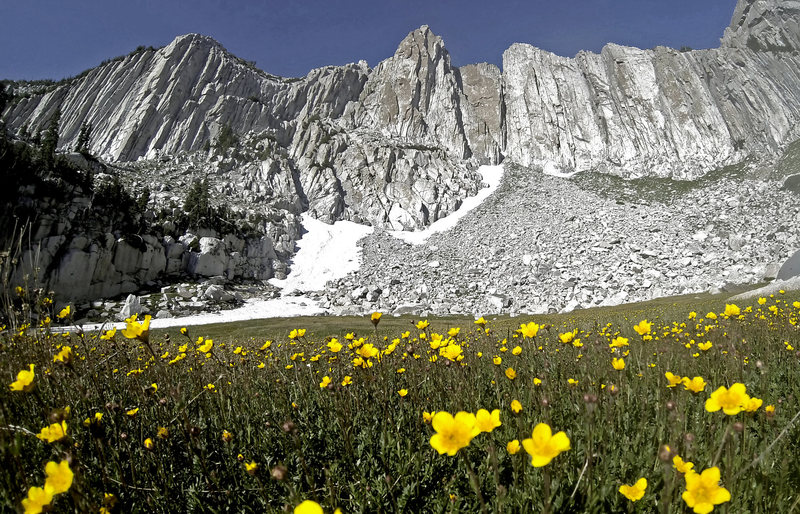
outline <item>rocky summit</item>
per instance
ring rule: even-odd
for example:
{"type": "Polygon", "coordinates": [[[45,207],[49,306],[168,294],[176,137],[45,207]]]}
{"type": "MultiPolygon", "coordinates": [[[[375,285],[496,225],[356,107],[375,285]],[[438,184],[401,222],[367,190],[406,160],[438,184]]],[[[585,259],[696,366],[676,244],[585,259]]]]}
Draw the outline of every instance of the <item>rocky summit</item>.
{"type": "MultiPolygon", "coordinates": [[[[30,243],[15,262],[14,282],[53,290],[62,298],[83,301],[212,280],[215,287],[285,277],[302,233],[301,213],[329,223],[346,220],[373,226],[376,231],[364,240],[362,270],[332,283],[315,297],[328,311],[544,312],[700,291],[774,278],[781,261],[798,248],[797,193],[789,176],[798,172],[795,143],[800,134],[800,3],[794,0],[739,0],[718,48],[701,50],[639,49],[609,43],[601,52],[562,57],[526,44],[514,44],[502,55],[502,69],[486,63],[455,67],[442,39],[424,25],[408,34],[392,56],[373,67],[364,62],[318,68],[299,78],[276,77],[233,55],[212,38],[190,33],[159,49],[143,47],[62,82],[16,82],[2,118],[11,137],[26,143],[59,116],[59,152],[93,182],[59,205],[48,189],[25,184],[19,199],[32,211],[30,243]],[[503,163],[506,171],[500,190],[452,229],[416,246],[404,243],[386,231],[422,229],[454,212],[482,187],[478,165],[503,163]],[[120,187],[142,196],[136,225],[109,222],[109,214],[86,221],[98,192],[120,187]],[[185,216],[196,184],[204,184],[208,204],[235,221],[222,223],[185,216]],[[83,126],[92,132],[81,154],[68,152],[78,147],[83,126]]],[[[216,290],[185,295],[187,299],[233,297],[216,290]]]]}

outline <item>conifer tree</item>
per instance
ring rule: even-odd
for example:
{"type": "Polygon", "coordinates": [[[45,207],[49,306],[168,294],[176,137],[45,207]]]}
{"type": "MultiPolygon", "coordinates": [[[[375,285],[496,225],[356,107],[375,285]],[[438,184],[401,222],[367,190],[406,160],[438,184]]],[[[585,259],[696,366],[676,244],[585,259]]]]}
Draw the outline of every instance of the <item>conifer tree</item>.
{"type": "Polygon", "coordinates": [[[59,135],[59,125],[61,116],[62,114],[59,106],[51,118],[41,143],[41,157],[42,161],[46,166],[51,167],[54,162],[56,149],[58,145],[59,135]]]}
{"type": "Polygon", "coordinates": [[[91,123],[83,122],[81,126],[78,138],[76,145],[76,151],[82,153],[89,153],[89,146],[91,137],[92,127],[91,123]]]}

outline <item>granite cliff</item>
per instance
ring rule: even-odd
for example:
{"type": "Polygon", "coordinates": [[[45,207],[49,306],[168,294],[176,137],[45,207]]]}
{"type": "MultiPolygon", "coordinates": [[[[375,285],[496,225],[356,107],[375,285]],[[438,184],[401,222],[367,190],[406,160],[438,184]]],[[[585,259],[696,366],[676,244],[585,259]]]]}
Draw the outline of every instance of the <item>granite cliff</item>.
{"type": "Polygon", "coordinates": [[[211,38],[194,34],[181,36],[162,49],[144,49],[109,62],[40,92],[21,98],[5,113],[11,129],[43,127],[58,106],[63,110],[63,145],[74,145],[82,122],[93,123],[92,151],[107,160],[126,161],[201,150],[227,124],[237,134],[262,134],[265,145],[285,150],[290,158],[279,166],[297,177],[295,194],[315,214],[326,219],[349,219],[398,228],[420,227],[453,210],[463,196],[478,188],[475,163],[496,163],[506,158],[522,165],[549,172],[601,171],[627,177],[657,176],[692,180],[718,167],[751,158],[773,160],[784,145],[798,138],[800,107],[800,3],[794,0],[740,0],[717,49],[680,51],[664,47],[646,50],[609,44],[598,54],[585,51],[570,59],[524,44],[514,44],[503,54],[503,70],[484,64],[454,67],[442,40],[425,25],[407,35],[393,56],[370,68],[365,62],[317,69],[300,78],[283,78],[271,75],[232,55],[211,38]],[[436,167],[445,177],[429,172],[436,167]]]}

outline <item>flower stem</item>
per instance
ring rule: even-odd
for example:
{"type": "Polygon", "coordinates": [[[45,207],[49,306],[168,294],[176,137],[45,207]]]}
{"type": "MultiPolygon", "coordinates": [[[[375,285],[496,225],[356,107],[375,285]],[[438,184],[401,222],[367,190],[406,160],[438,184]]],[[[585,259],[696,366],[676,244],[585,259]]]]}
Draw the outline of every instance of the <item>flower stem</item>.
{"type": "Polygon", "coordinates": [[[544,489],[544,514],[551,514],[551,479],[550,475],[549,470],[545,467],[543,471],[544,489]]]}
{"type": "Polygon", "coordinates": [[[478,497],[481,507],[481,512],[486,514],[487,510],[486,505],[480,489],[480,483],[476,474],[469,460],[464,452],[460,452],[462,459],[465,463],[470,478],[470,482],[478,497]]]}

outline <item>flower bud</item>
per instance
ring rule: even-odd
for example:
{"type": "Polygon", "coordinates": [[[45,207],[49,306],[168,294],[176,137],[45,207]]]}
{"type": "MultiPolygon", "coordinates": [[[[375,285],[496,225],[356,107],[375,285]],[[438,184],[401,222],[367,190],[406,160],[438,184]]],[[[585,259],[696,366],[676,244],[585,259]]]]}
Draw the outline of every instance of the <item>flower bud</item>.
{"type": "Polygon", "coordinates": [[[733,426],[734,431],[738,433],[742,433],[744,431],[744,427],[745,428],[743,423],[739,421],[738,421],[734,423],[733,426]]]}
{"type": "Polygon", "coordinates": [[[662,445],[659,450],[658,456],[661,461],[666,463],[667,462],[671,462],[672,457],[673,453],[671,449],[668,445],[662,445]]]}
{"type": "Polygon", "coordinates": [[[540,402],[541,406],[545,408],[549,407],[550,405],[549,400],[546,398],[542,398],[540,402]]]}
{"type": "Polygon", "coordinates": [[[283,431],[287,433],[295,433],[296,431],[296,426],[291,420],[287,420],[289,421],[284,422],[282,426],[283,431]]]}
{"type": "Polygon", "coordinates": [[[666,409],[671,412],[672,411],[674,411],[676,407],[676,405],[674,401],[671,400],[666,403],[666,409]]]}

